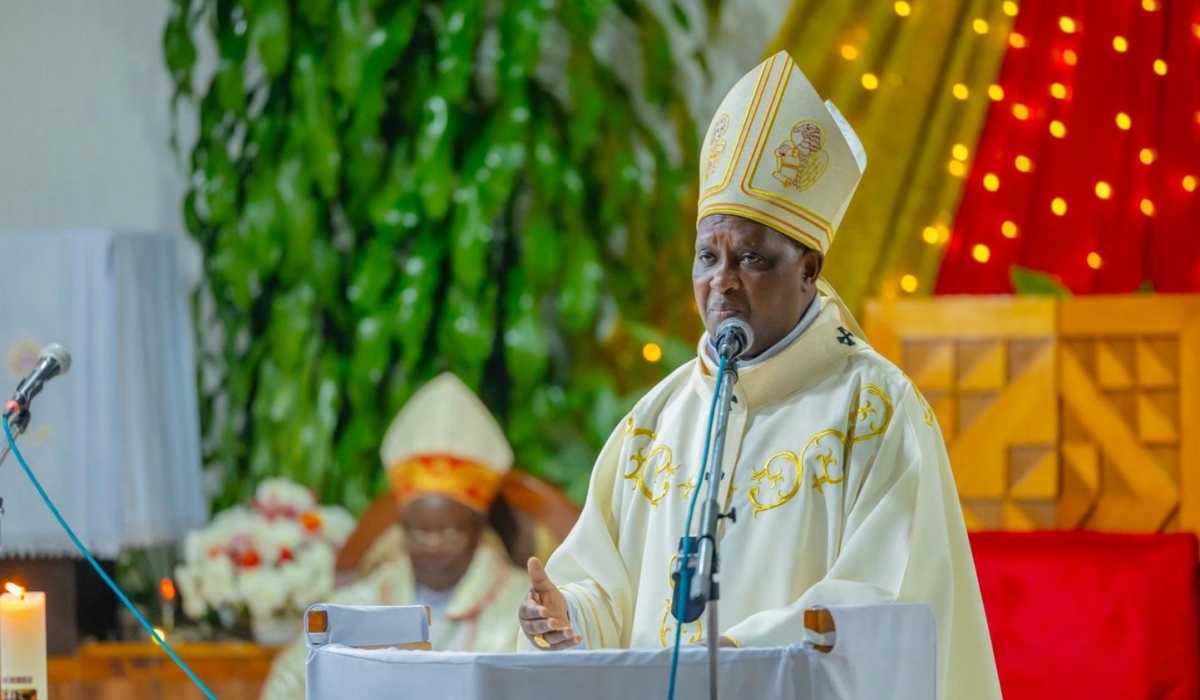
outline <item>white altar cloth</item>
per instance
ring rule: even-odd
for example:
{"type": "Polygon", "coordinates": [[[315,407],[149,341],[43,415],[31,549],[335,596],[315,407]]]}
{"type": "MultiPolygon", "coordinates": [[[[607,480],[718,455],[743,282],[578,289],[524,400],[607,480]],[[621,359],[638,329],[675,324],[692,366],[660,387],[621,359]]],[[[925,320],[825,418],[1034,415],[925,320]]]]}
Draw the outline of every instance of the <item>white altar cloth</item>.
{"type": "MultiPolygon", "coordinates": [[[[307,666],[307,700],[358,698],[369,700],[445,699],[450,700],[521,700],[544,697],[569,697],[574,700],[666,698],[672,650],[608,650],[488,655],[457,652],[431,652],[356,648],[340,644],[311,645],[307,666]]],[[[827,654],[814,650],[809,643],[782,648],[721,649],[719,670],[720,693],[723,698],[790,698],[818,700],[930,700],[935,697],[936,630],[932,610],[926,605],[887,605],[883,606],[828,606],[837,627],[834,649],[827,654]]],[[[708,696],[708,668],[705,648],[692,645],[681,650],[676,698],[695,698],[708,696]]]]}

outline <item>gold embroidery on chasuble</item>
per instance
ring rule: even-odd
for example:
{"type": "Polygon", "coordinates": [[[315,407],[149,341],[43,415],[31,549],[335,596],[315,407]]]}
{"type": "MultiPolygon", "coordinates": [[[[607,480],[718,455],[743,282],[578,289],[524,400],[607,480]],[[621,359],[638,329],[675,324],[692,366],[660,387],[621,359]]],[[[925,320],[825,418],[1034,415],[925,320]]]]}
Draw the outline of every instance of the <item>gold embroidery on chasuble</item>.
{"type": "MultiPolygon", "coordinates": [[[[660,623],[660,642],[664,648],[673,643],[673,634],[678,623],[671,614],[672,600],[674,598],[675,582],[673,578],[669,576],[670,591],[671,595],[666,599],[663,613],[660,623]]],[[[704,640],[703,625],[703,615],[694,622],[684,624],[680,635],[689,643],[698,643],[704,640]]],[[[678,554],[674,554],[671,559],[667,568],[668,571],[674,571],[675,563],[678,558],[678,554]]]]}
{"type": "Polygon", "coordinates": [[[848,447],[884,435],[893,418],[894,408],[891,400],[882,388],[868,383],[861,388],[848,415],[847,432],[832,428],[819,431],[808,440],[799,454],[786,450],[775,453],[758,469],[752,471],[751,480],[755,485],[749,489],[748,496],[755,516],[786,504],[798,495],[806,464],[813,472],[813,488],[823,493],[824,486],[842,484],[845,479],[844,465],[848,447]]]}
{"type": "Polygon", "coordinates": [[[680,465],[674,462],[673,450],[665,444],[655,444],[658,434],[647,429],[635,428],[630,417],[626,429],[627,439],[631,444],[631,453],[628,460],[632,463],[631,469],[623,473],[623,479],[633,481],[631,488],[640,491],[649,501],[655,509],[671,489],[671,477],[679,470],[680,465]]]}
{"type": "Polygon", "coordinates": [[[797,123],[791,129],[788,140],[780,144],[773,152],[776,157],[776,169],[772,175],[787,188],[794,188],[800,193],[813,186],[824,173],[829,164],[829,153],[824,149],[826,138],[821,125],[814,121],[805,120],[797,123]]]}
{"type": "Polygon", "coordinates": [[[754,509],[754,516],[766,511],[780,507],[796,496],[803,481],[803,460],[793,452],[784,450],[776,453],[766,460],[762,467],[751,472],[751,481],[755,483],[747,492],[748,498],[754,509]]]}
{"type": "Polygon", "coordinates": [[[908,375],[902,373],[905,379],[909,384],[914,394],[920,403],[923,409],[923,419],[926,425],[930,427],[934,427],[934,412],[931,405],[908,375]]]}

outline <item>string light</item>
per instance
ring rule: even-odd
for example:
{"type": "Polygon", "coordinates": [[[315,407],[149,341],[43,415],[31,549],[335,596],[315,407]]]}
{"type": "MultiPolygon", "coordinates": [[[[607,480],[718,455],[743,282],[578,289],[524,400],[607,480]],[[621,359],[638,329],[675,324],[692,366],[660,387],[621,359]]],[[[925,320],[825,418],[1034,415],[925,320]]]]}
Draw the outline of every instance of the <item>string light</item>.
{"type": "Polygon", "coordinates": [[[989,86],[987,91],[990,98],[994,101],[1000,101],[1004,99],[1004,91],[1001,86],[994,84],[989,86]]]}
{"type": "Polygon", "coordinates": [[[1097,252],[1090,252],[1087,257],[1087,265],[1094,270],[1099,270],[1102,265],[1102,258],[1097,252]]]}
{"type": "Polygon", "coordinates": [[[1116,117],[1116,125],[1122,130],[1129,130],[1131,127],[1131,121],[1130,116],[1123,112],[1119,112],[1116,117]]]}
{"type": "Polygon", "coordinates": [[[1065,215],[1067,208],[1067,203],[1062,197],[1057,197],[1052,200],[1051,207],[1053,213],[1059,216],[1065,215]]]}
{"type": "Polygon", "coordinates": [[[990,258],[990,249],[985,244],[976,244],[973,249],[973,256],[975,260],[981,263],[986,263],[990,258]]]}
{"type": "Polygon", "coordinates": [[[1026,45],[1025,37],[1019,33],[1013,32],[1009,37],[1010,46],[1017,49],[1024,48],[1026,45]]]}
{"type": "Polygon", "coordinates": [[[1125,53],[1128,49],[1128,41],[1122,36],[1119,35],[1114,37],[1112,42],[1114,50],[1120,53],[1125,53]]]}
{"type": "Polygon", "coordinates": [[[901,279],[900,285],[903,290],[908,293],[914,293],[918,288],[918,279],[913,275],[909,274],[905,274],[901,279]]]}
{"type": "Polygon", "coordinates": [[[949,172],[956,177],[961,177],[965,175],[965,166],[962,161],[955,160],[951,160],[948,166],[949,172]]]}
{"type": "Polygon", "coordinates": [[[1142,5],[1143,9],[1149,12],[1155,12],[1158,8],[1157,2],[1154,0],[1143,0],[1142,5]]]}
{"type": "Polygon", "coordinates": [[[1154,72],[1160,76],[1165,76],[1167,73],[1167,66],[1166,62],[1162,59],[1156,59],[1153,64],[1154,72]]]}
{"type": "Polygon", "coordinates": [[[1191,175],[1185,175],[1182,180],[1182,186],[1184,190],[1190,193],[1195,191],[1197,186],[1197,179],[1191,175]]]}
{"type": "Polygon", "coordinates": [[[952,91],[954,97],[960,100],[966,100],[969,96],[969,89],[965,84],[957,83],[953,86],[952,91]]]}
{"type": "Polygon", "coordinates": [[[1075,51],[1069,49],[1064,51],[1062,55],[1064,62],[1068,65],[1072,66],[1076,65],[1078,59],[1075,51]]]}
{"type": "Polygon", "coordinates": [[[1194,23],[1192,26],[1192,31],[1194,35],[1198,38],[1200,38],[1200,23],[1194,23]]]}
{"type": "Polygon", "coordinates": [[[1018,103],[1013,106],[1012,111],[1015,117],[1020,120],[1026,120],[1029,116],[1029,110],[1025,105],[1018,103]]]}
{"type": "Polygon", "coordinates": [[[1018,155],[1015,159],[1015,166],[1018,171],[1023,172],[1029,172],[1032,168],[1032,163],[1030,159],[1023,155],[1018,155]]]}
{"type": "Polygon", "coordinates": [[[1001,231],[1003,236],[1009,239],[1015,239],[1018,234],[1018,227],[1013,221],[1004,221],[1001,227],[1001,231]]]}
{"type": "Polygon", "coordinates": [[[1065,16],[1059,18],[1060,29],[1065,33],[1070,34],[1074,33],[1076,29],[1076,23],[1072,18],[1065,16]]]}
{"type": "Polygon", "coordinates": [[[1155,213],[1155,207],[1152,201],[1146,198],[1141,200],[1140,207],[1142,213],[1148,217],[1153,217],[1155,213]]]}
{"type": "Polygon", "coordinates": [[[1000,184],[999,179],[995,174],[989,173],[984,176],[983,182],[984,188],[991,192],[996,192],[999,188],[1000,184]]]}
{"type": "Polygon", "coordinates": [[[1018,12],[1018,6],[1016,2],[1010,0],[1003,2],[1003,12],[1008,16],[1013,17],[1017,16],[1018,12]]]}
{"type": "Polygon", "coordinates": [[[895,13],[901,17],[908,17],[911,13],[911,7],[909,3],[902,0],[895,3],[894,7],[895,13]]]}
{"type": "Polygon", "coordinates": [[[852,61],[858,57],[858,52],[857,48],[849,44],[845,44],[840,47],[840,54],[845,60],[852,61]]]}
{"type": "Polygon", "coordinates": [[[868,90],[875,90],[879,84],[878,78],[872,73],[864,73],[861,79],[862,86],[868,90]]]}
{"type": "Polygon", "coordinates": [[[938,235],[938,243],[946,243],[950,237],[950,229],[944,224],[936,224],[936,228],[938,235]]]}
{"type": "Polygon", "coordinates": [[[1066,87],[1061,83],[1056,82],[1051,85],[1050,92],[1053,97],[1057,99],[1065,99],[1067,92],[1066,87]]]}
{"type": "Polygon", "coordinates": [[[1139,153],[1139,159],[1143,164],[1148,165],[1152,164],[1156,159],[1157,154],[1155,150],[1150,148],[1142,148],[1139,153]]]}
{"type": "Polygon", "coordinates": [[[988,34],[989,26],[986,20],[980,18],[973,21],[973,29],[978,34],[983,35],[988,34]]]}
{"type": "Polygon", "coordinates": [[[1111,197],[1112,189],[1108,183],[1103,181],[1098,181],[1095,187],[1095,192],[1098,198],[1102,200],[1107,200],[1111,197]]]}
{"type": "Polygon", "coordinates": [[[937,243],[939,239],[938,232],[936,228],[932,226],[926,226],[922,232],[922,239],[928,244],[932,245],[937,243]]]}
{"type": "Polygon", "coordinates": [[[658,363],[662,358],[663,353],[661,348],[658,344],[651,342],[644,345],[642,352],[643,358],[650,363],[658,363]]]}
{"type": "Polygon", "coordinates": [[[969,156],[969,149],[963,144],[955,144],[952,149],[952,156],[959,161],[966,161],[969,156]]]}
{"type": "Polygon", "coordinates": [[[1065,126],[1060,120],[1053,120],[1050,124],[1049,129],[1052,136],[1059,138],[1063,138],[1067,132],[1065,126]]]}

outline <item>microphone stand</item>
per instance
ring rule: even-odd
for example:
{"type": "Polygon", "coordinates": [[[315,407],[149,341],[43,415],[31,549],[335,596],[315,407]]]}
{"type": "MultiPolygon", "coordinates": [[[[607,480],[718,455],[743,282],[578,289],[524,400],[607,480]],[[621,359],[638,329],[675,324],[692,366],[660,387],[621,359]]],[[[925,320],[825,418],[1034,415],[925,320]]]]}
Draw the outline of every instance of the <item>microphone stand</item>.
{"type": "Polygon", "coordinates": [[[736,512],[721,513],[718,497],[719,485],[723,476],[722,465],[728,419],[731,408],[732,389],[738,378],[737,359],[733,358],[727,361],[720,383],[712,431],[708,448],[709,462],[706,477],[708,484],[706,499],[702,510],[698,537],[692,537],[686,532],[680,544],[681,552],[685,540],[689,542],[689,555],[686,562],[679,558],[672,577],[679,582],[682,567],[689,571],[691,584],[685,601],[677,595],[671,611],[680,625],[698,619],[702,611],[707,610],[709,627],[707,642],[709,664],[710,700],[718,700],[718,651],[719,647],[718,604],[719,596],[717,538],[718,521],[725,517],[736,523],[736,512]]]}
{"type": "MultiPolygon", "coordinates": [[[[18,408],[12,411],[12,415],[9,421],[9,426],[12,433],[14,442],[27,429],[31,416],[28,408],[18,408]]],[[[6,438],[0,448],[0,465],[1,467],[11,451],[11,445],[6,438]]],[[[3,505],[3,497],[0,497],[0,522],[4,518],[5,512],[3,505]]],[[[0,551],[3,551],[2,538],[2,526],[0,526],[0,551]]]]}

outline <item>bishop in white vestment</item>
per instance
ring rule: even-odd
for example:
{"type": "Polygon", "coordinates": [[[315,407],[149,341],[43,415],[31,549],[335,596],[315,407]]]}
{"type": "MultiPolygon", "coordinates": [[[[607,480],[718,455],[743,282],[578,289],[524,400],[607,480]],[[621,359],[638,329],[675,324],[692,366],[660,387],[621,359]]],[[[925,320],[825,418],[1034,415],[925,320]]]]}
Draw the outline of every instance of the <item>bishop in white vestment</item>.
{"type": "Polygon", "coordinates": [[[832,104],[824,103],[788,55],[780,52],[743,78],[725,98],[710,126],[701,159],[701,194],[693,277],[697,303],[708,331],[700,341],[697,358],[678,369],[643,397],[613,433],[594,467],[582,519],[545,567],[533,559],[528,567],[534,590],[518,611],[527,649],[665,647],[674,643],[672,566],[700,469],[717,368],[711,336],[725,318],[742,318],[756,334],[733,391],[718,498],[725,511],[736,509],[738,522],[720,521],[720,630],[705,630],[706,616],[683,628],[683,643],[699,643],[718,633],[723,645],[763,647],[800,643],[805,610],[821,604],[920,602],[932,605],[937,621],[937,681],[939,698],[982,700],[1001,697],[974,565],[947,454],[933,411],[907,376],[872,349],[835,293],[819,278],[820,266],[866,164],[860,141],[832,104]]]}
{"type": "MultiPolygon", "coordinates": [[[[365,578],[332,594],[327,603],[341,605],[426,605],[431,613],[430,635],[433,649],[441,651],[512,652],[511,610],[529,590],[525,572],[513,566],[500,539],[484,518],[514,461],[512,451],[500,428],[483,403],[455,375],[443,374],[422,387],[398,414],[384,436],[381,455],[397,499],[398,524],[381,535],[365,558],[382,561],[365,578]]],[[[304,697],[306,644],[302,638],[284,650],[274,662],[262,695],[263,700],[299,700],[304,697]]]]}

